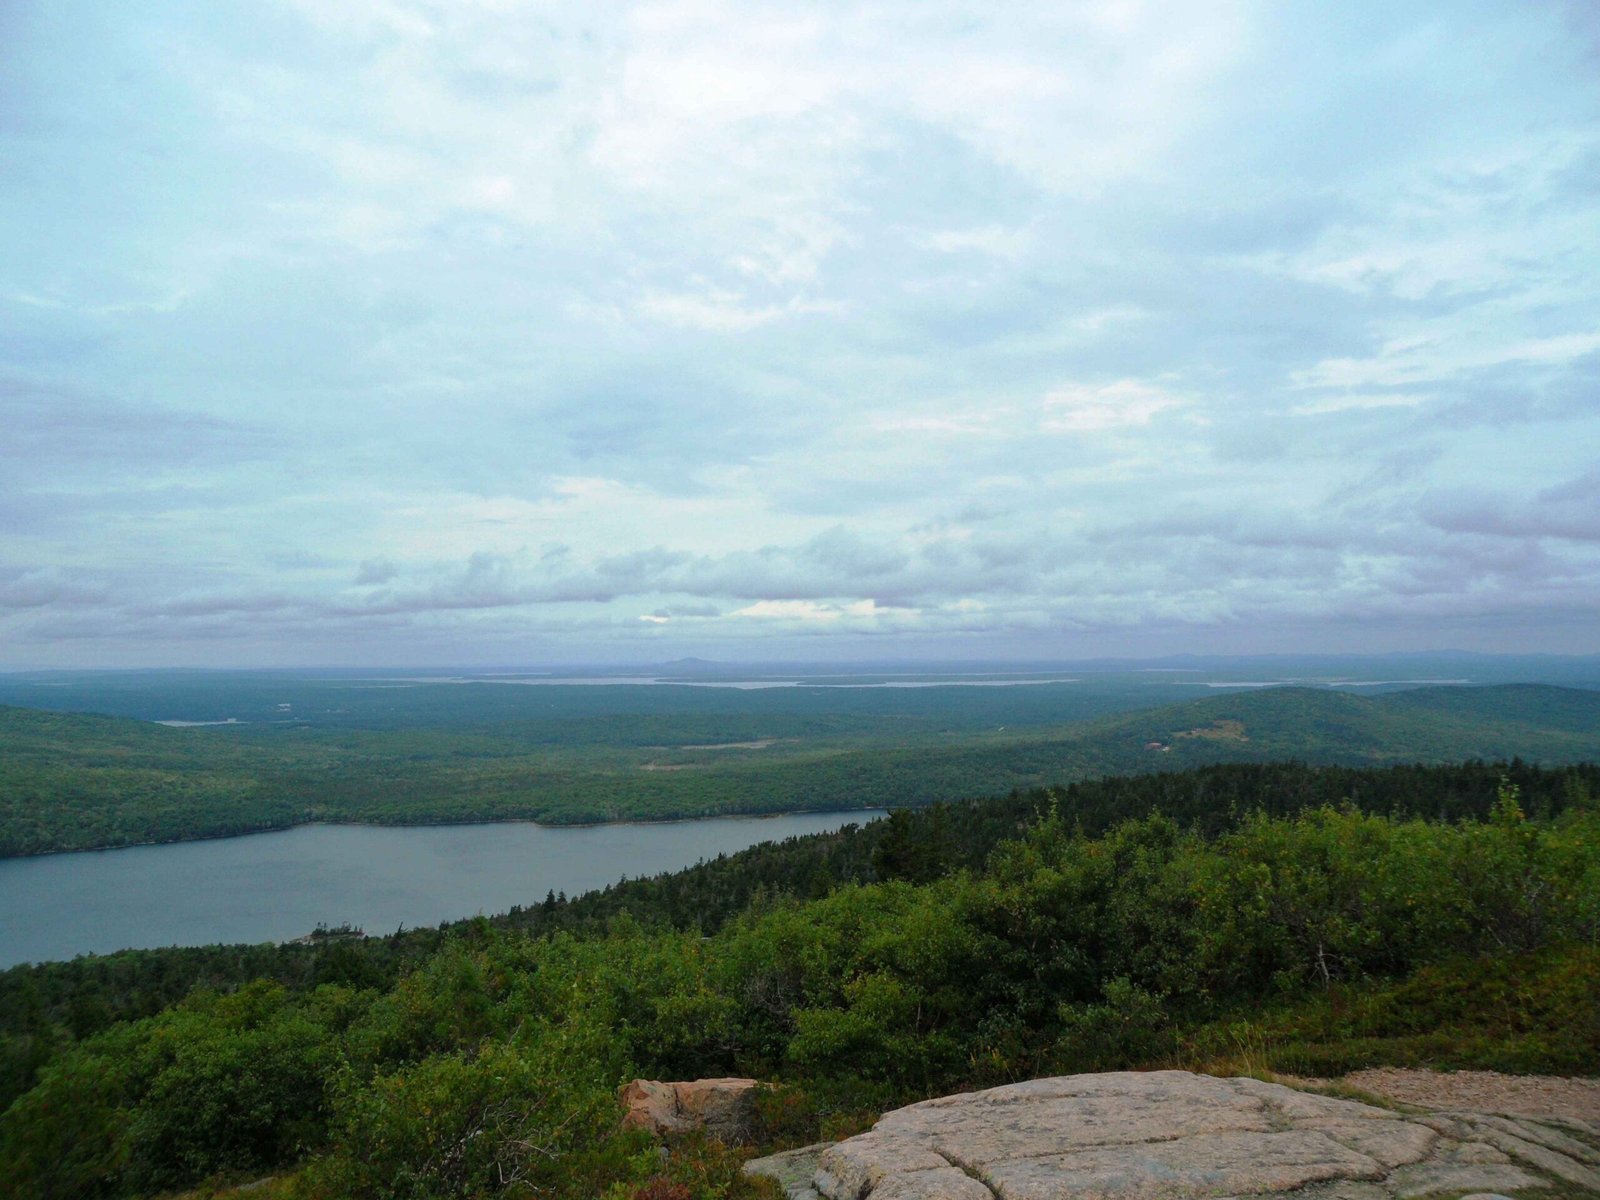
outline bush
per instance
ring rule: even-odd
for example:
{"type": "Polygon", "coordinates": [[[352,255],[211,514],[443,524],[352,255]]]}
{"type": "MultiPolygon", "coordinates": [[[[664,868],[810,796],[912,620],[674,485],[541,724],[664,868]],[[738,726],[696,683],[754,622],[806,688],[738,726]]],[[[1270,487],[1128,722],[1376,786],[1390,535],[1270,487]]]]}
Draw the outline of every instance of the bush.
{"type": "Polygon", "coordinates": [[[579,1064],[507,1042],[487,1042],[476,1051],[436,1055],[365,1081],[347,1080],[339,1102],[339,1126],[335,1149],[305,1172],[303,1194],[336,1200],[440,1200],[484,1195],[594,1197],[613,1179],[639,1175],[643,1136],[620,1132],[620,1112],[611,1090],[569,1069],[579,1064]]]}
{"type": "Polygon", "coordinates": [[[1070,1072],[1117,1070],[1149,1063],[1171,1056],[1177,1048],[1169,1017],[1160,999],[1120,976],[1106,984],[1104,1002],[1090,1005],[1063,1005],[1060,1013],[1061,1033],[1057,1053],[1060,1069],[1070,1072]]]}

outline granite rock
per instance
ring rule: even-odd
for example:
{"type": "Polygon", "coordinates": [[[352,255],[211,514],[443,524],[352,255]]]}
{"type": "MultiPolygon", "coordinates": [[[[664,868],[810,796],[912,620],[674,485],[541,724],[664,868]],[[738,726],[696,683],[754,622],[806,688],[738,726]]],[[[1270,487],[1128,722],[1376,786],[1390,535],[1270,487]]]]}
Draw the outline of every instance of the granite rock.
{"type": "Polygon", "coordinates": [[[719,1078],[677,1082],[634,1080],[618,1089],[624,1109],[624,1127],[646,1129],[662,1137],[671,1138],[702,1131],[708,1136],[733,1144],[748,1141],[757,1124],[756,1097],[762,1085],[757,1080],[742,1078],[719,1078]]]}
{"type": "Polygon", "coordinates": [[[750,1163],[746,1170],[779,1178],[791,1200],[1262,1200],[1293,1192],[1296,1200],[1410,1200],[1435,1194],[1490,1193],[1554,1186],[1600,1191],[1600,1145],[1574,1124],[1456,1112],[1418,1116],[1251,1079],[1223,1079],[1175,1071],[1058,1077],[941,1098],[889,1112],[869,1132],[835,1144],[750,1163]]]}

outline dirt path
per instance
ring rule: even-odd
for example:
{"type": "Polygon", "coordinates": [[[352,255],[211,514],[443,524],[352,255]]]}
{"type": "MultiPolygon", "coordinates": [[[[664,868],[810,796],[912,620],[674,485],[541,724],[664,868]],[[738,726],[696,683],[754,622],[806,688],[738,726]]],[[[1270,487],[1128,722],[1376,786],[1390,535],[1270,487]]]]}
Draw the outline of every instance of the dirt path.
{"type": "Polygon", "coordinates": [[[1561,1117],[1600,1125],[1600,1079],[1545,1076],[1515,1076],[1486,1071],[1441,1072],[1423,1069],[1377,1068],[1348,1074],[1339,1082],[1376,1096],[1433,1109],[1452,1109],[1512,1115],[1561,1117]]]}

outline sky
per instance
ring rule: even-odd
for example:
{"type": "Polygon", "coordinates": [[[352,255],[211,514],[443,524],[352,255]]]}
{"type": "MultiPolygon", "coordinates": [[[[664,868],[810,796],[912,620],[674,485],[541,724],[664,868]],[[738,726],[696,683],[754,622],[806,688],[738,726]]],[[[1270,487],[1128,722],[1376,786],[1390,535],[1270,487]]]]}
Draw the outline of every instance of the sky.
{"type": "Polygon", "coordinates": [[[323,0],[12,0],[0,5],[0,667],[502,664],[723,659],[1047,659],[1188,652],[1600,651],[1600,6],[1582,1],[874,3],[323,0]]]}

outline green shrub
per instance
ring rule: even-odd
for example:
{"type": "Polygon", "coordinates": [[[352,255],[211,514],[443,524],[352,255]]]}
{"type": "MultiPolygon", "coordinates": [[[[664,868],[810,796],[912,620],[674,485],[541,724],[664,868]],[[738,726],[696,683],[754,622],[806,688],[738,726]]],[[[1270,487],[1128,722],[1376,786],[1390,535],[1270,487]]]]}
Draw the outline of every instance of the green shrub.
{"type": "Polygon", "coordinates": [[[491,1040],[475,1051],[435,1055],[364,1081],[347,1080],[338,1105],[339,1126],[333,1150],[307,1170],[301,1185],[303,1196],[342,1200],[440,1200],[487,1195],[593,1197],[616,1178],[639,1177],[648,1158],[642,1135],[621,1133],[615,1095],[545,1048],[531,1048],[491,1040]]]}

